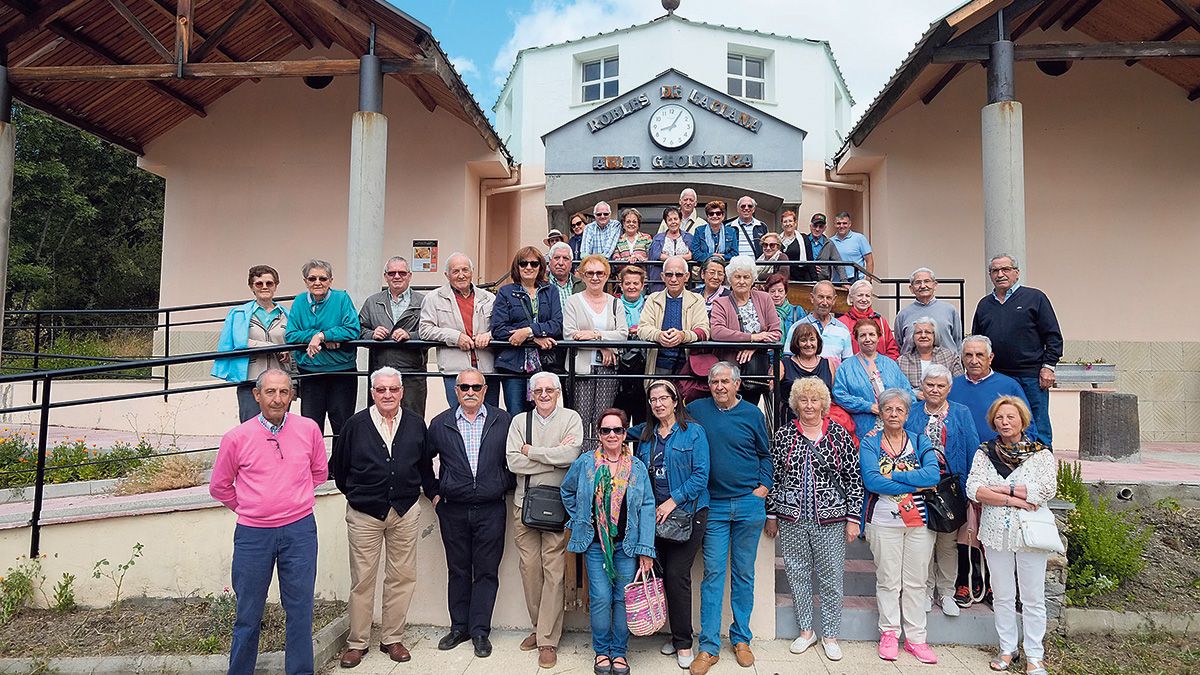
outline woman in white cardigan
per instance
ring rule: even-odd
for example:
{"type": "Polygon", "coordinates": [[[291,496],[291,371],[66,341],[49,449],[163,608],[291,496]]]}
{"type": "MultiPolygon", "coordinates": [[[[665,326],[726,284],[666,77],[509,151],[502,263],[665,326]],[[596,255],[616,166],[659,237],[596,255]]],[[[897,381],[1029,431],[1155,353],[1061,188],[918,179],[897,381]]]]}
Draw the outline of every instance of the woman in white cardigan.
{"type": "MultiPolygon", "coordinates": [[[[584,282],[585,290],[569,297],[564,309],[563,334],[565,338],[573,340],[623,341],[628,339],[627,315],[617,299],[603,290],[610,276],[610,266],[605,256],[589,255],[580,262],[578,274],[584,282]]],[[[600,413],[611,407],[619,387],[619,380],[610,378],[586,378],[575,380],[574,407],[581,416],[585,429],[594,430],[600,413]]],[[[618,350],[606,347],[594,349],[577,349],[574,364],[576,374],[611,375],[617,372],[618,350]]],[[[598,440],[588,437],[583,444],[584,453],[598,448],[598,440]]]]}
{"type": "Polygon", "coordinates": [[[978,536],[986,551],[994,598],[994,618],[1000,641],[1000,652],[990,665],[994,671],[1008,671],[1017,654],[1018,634],[1015,605],[1018,584],[1022,603],[1023,642],[1028,675],[1046,675],[1042,642],[1046,627],[1045,576],[1049,552],[1026,547],[1021,533],[1020,510],[1035,511],[1056,495],[1056,467],[1052,452],[1045,446],[1024,436],[1032,415],[1023,400],[1013,396],[1000,396],[988,409],[988,423],[999,436],[981,445],[975,454],[967,482],[967,497],[982,505],[978,536]]]}

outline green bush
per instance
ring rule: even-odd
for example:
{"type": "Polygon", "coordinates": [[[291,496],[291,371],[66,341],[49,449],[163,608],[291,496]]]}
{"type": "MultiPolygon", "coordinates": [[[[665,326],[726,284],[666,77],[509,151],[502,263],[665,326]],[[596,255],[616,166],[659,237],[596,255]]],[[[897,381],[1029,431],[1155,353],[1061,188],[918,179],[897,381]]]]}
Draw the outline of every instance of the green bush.
{"type": "MultiPolygon", "coordinates": [[[[98,331],[81,331],[66,333],[56,337],[52,344],[40,344],[40,352],[47,354],[59,354],[83,357],[126,358],[149,358],[151,334],[149,330],[140,331],[130,330],[104,334],[98,331]]],[[[36,371],[64,369],[103,365],[109,362],[87,359],[74,359],[47,357],[39,357],[36,371]]],[[[33,358],[29,356],[6,356],[3,363],[5,373],[34,372],[33,358]]],[[[150,369],[142,368],[85,376],[90,379],[145,378],[150,376],[150,369]]],[[[15,351],[33,351],[32,341],[26,336],[12,345],[15,351]]]]}
{"type": "Polygon", "coordinates": [[[1151,531],[1137,527],[1127,515],[1113,510],[1103,496],[1092,497],[1081,478],[1079,462],[1068,464],[1060,461],[1058,472],[1058,493],[1061,498],[1074,502],[1076,508],[1068,515],[1066,536],[1069,565],[1067,579],[1067,598],[1071,605],[1086,605],[1091,598],[1117,588],[1140,572],[1145,565],[1143,556],[1151,531]]]}
{"type": "MultiPolygon", "coordinates": [[[[46,450],[46,462],[45,483],[50,484],[117,478],[125,476],[143,464],[145,459],[155,454],[154,448],[144,440],[133,446],[119,442],[105,450],[81,438],[60,443],[46,450]],[[75,465],[102,460],[117,460],[97,464],[75,465]]],[[[37,447],[34,437],[17,432],[10,435],[0,434],[0,488],[24,487],[34,485],[37,456],[37,447]]]]}

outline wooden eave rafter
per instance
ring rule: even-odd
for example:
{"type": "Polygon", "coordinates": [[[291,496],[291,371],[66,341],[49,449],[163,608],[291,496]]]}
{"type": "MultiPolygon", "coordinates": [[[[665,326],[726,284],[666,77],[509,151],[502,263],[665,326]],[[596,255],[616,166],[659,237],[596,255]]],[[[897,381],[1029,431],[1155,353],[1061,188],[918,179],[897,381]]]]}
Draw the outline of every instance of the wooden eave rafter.
{"type": "MultiPolygon", "coordinates": [[[[335,0],[299,0],[304,4],[321,14],[333,19],[356,35],[361,40],[368,40],[371,32],[371,21],[341,5],[335,0]]],[[[376,40],[377,45],[399,56],[411,58],[420,56],[420,52],[389,33],[377,31],[376,40]]]]}
{"type": "Polygon", "coordinates": [[[291,30],[307,49],[312,49],[314,45],[315,37],[294,14],[289,7],[285,7],[284,4],[276,0],[264,0],[265,3],[287,27],[291,30]]]}
{"type": "Polygon", "coordinates": [[[200,62],[208,53],[212,52],[229,33],[245,16],[254,6],[258,0],[243,0],[240,6],[216,29],[202,45],[192,51],[186,60],[200,62]]]}
{"type": "Polygon", "coordinates": [[[93,135],[139,156],[145,154],[142,146],[136,141],[116,135],[55,104],[32,95],[20,87],[14,84],[12,88],[14,98],[29,106],[60,120],[69,125],[93,135]]]}
{"type": "Polygon", "coordinates": [[[71,11],[89,0],[55,0],[40,7],[29,14],[25,14],[14,24],[0,32],[0,45],[10,45],[32,33],[43,28],[52,21],[71,11]]]}
{"type": "Polygon", "coordinates": [[[121,0],[108,0],[109,3],[143,39],[155,51],[167,62],[174,62],[174,54],[163,45],[159,40],[121,0]]]}
{"type": "MultiPolygon", "coordinates": [[[[1014,61],[1077,60],[1144,58],[1177,58],[1200,57],[1200,41],[1171,41],[1145,42],[1119,42],[1097,43],[1016,45],[1014,49],[1014,61]]],[[[962,47],[946,47],[934,51],[931,63],[987,62],[989,55],[988,46],[971,45],[962,47]]]]}
{"type": "Polygon", "coordinates": [[[1065,31],[1069,31],[1081,20],[1095,8],[1103,0],[1088,0],[1063,21],[1062,28],[1065,31]]]}
{"type": "MultiPolygon", "coordinates": [[[[357,75],[361,66],[358,59],[324,59],[297,61],[271,61],[190,63],[184,65],[184,77],[191,79],[243,79],[357,75]]],[[[27,67],[9,68],[9,80],[15,82],[43,82],[54,81],[65,82],[143,80],[163,80],[177,78],[176,64],[128,64],[124,65],[102,65],[27,67]]],[[[381,61],[384,73],[406,78],[437,75],[437,68],[428,60],[385,59],[381,61]]],[[[426,90],[426,97],[433,98],[426,90]]]]}
{"type": "Polygon", "coordinates": [[[1039,25],[1040,29],[1044,31],[1049,30],[1052,26],[1065,16],[1070,9],[1076,4],[1076,0],[1069,0],[1058,7],[1052,12],[1048,13],[1039,25]]]}
{"type": "Polygon", "coordinates": [[[1200,31],[1200,13],[1184,0],[1162,0],[1162,2],[1175,12],[1179,17],[1195,30],[1200,31]]]}
{"type": "MultiPolygon", "coordinates": [[[[1181,20],[1149,39],[1152,41],[1165,41],[1173,39],[1181,34],[1191,26],[1186,20],[1181,20]]],[[[1126,67],[1134,65],[1139,61],[1136,59],[1130,59],[1125,62],[1126,67]]]]}
{"type": "MultiPolygon", "coordinates": [[[[176,9],[168,4],[168,0],[147,0],[153,8],[166,18],[172,21],[176,21],[176,9]]],[[[237,62],[246,60],[224,47],[216,46],[213,51],[227,60],[233,62],[237,62]]],[[[191,29],[194,36],[203,42],[207,42],[209,38],[209,34],[199,25],[193,19],[191,29]]]]}

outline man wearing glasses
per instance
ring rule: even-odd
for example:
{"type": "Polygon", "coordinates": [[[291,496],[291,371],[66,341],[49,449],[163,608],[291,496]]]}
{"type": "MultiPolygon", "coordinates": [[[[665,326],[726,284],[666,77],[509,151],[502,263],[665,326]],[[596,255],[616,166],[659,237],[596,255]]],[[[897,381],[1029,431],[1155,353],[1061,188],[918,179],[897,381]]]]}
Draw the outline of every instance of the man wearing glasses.
{"type": "Polygon", "coordinates": [[[273,367],[258,375],[253,393],[262,412],[223,435],[210,480],[210,495],[238,515],[233,544],[231,582],[238,601],[232,640],[228,673],[250,675],[255,672],[264,606],[274,570],[278,568],[281,603],[286,615],[285,668],[288,673],[315,672],[312,644],[313,603],[317,561],[317,530],[313,510],[315,502],[314,489],[326,481],[328,468],[322,431],[312,419],[287,413],[294,395],[290,374],[273,367]]]}
{"type": "Polygon", "coordinates": [[[688,273],[686,260],[677,256],[673,256],[664,261],[662,275],[665,286],[664,290],[652,293],[645,301],[638,325],[638,338],[657,343],[662,347],[656,350],[651,350],[647,356],[647,374],[678,374],[688,359],[685,350],[680,348],[681,344],[706,340],[710,332],[710,323],[703,296],[685,289],[688,273]]]}
{"type": "Polygon", "coordinates": [[[483,373],[473,367],[458,372],[455,389],[458,404],[438,415],[429,423],[428,442],[441,463],[433,503],[438,517],[448,570],[448,606],[451,623],[450,631],[438,642],[438,649],[446,652],[471,639],[476,657],[487,658],[493,650],[490,641],[491,622],[498,588],[498,571],[504,548],[506,523],[505,494],[515,487],[515,481],[506,464],[506,444],[511,418],[507,412],[485,402],[488,386],[483,373]]]}
{"type": "Polygon", "coordinates": [[[423,488],[428,497],[434,495],[436,482],[432,464],[432,451],[426,441],[427,431],[424,418],[400,406],[406,388],[399,371],[386,365],[370,373],[369,392],[374,405],[351,416],[335,442],[329,464],[338,489],[345,495],[351,581],[349,602],[350,630],[339,664],[344,668],[356,667],[369,652],[375,593],[381,550],[386,549],[380,649],[396,662],[409,662],[411,655],[401,640],[416,583],[416,547],[421,509],[417,501],[423,488]]]}
{"type": "MultiPolygon", "coordinates": [[[[361,330],[360,339],[384,342],[391,344],[402,343],[418,336],[418,326],[424,294],[410,289],[412,277],[407,259],[395,255],[385,263],[383,274],[387,289],[366,298],[359,312],[361,330]]],[[[427,368],[428,350],[424,348],[404,347],[378,347],[369,350],[369,371],[373,372],[387,365],[405,373],[424,372],[427,368]]],[[[416,412],[423,421],[425,416],[427,392],[425,376],[420,375],[404,375],[402,406],[416,412]]]]}
{"type": "Polygon", "coordinates": [[[754,217],[756,210],[756,202],[751,196],[743,196],[738,199],[736,217],[728,222],[736,229],[738,236],[738,255],[748,256],[753,258],[757,258],[762,255],[760,243],[761,238],[767,231],[766,225],[754,217]]]}
{"type": "Polygon", "coordinates": [[[1019,284],[1020,271],[1017,259],[1008,253],[992,257],[988,266],[988,273],[994,290],[979,301],[973,320],[971,334],[986,336],[991,339],[994,352],[993,369],[1018,381],[1029,402],[1038,439],[1052,448],[1052,432],[1049,415],[1049,390],[1056,382],[1055,368],[1063,353],[1063,338],[1055,313],[1047,296],[1040,290],[1019,284]]]}
{"type": "Polygon", "coordinates": [[[692,252],[692,260],[703,266],[710,258],[716,257],[722,261],[727,262],[738,254],[738,234],[734,227],[724,223],[725,203],[719,200],[709,201],[705,206],[705,210],[708,226],[700,228],[693,233],[692,252]]]}
{"type": "Polygon", "coordinates": [[[579,259],[595,254],[607,258],[611,257],[622,231],[621,226],[611,221],[611,208],[607,202],[599,201],[592,210],[596,221],[586,225],[583,231],[579,253],[579,259]]]}

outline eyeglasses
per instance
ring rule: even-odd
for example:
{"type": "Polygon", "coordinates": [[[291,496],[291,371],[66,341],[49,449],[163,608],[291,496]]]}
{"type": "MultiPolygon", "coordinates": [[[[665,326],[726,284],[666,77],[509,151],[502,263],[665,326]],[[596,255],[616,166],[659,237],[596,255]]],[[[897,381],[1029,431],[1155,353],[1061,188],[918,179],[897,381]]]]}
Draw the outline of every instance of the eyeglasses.
{"type": "Polygon", "coordinates": [[[276,286],[276,282],[268,280],[262,280],[258,281],[254,281],[252,285],[255,288],[272,288],[276,286]]]}
{"type": "Polygon", "coordinates": [[[479,392],[483,390],[486,385],[484,384],[457,384],[456,387],[459,391],[464,392],[464,393],[469,391],[474,392],[479,392]]]}
{"type": "Polygon", "coordinates": [[[391,393],[395,394],[402,392],[402,386],[396,385],[398,386],[377,386],[373,388],[373,391],[378,394],[391,393]]]}
{"type": "Polygon", "coordinates": [[[765,242],[761,244],[764,249],[769,248],[778,248],[780,244],[769,242],[765,242]]]}
{"type": "Polygon", "coordinates": [[[738,209],[741,210],[746,210],[755,208],[756,207],[752,204],[741,204],[743,205],[738,205],[738,209]]]}
{"type": "Polygon", "coordinates": [[[622,427],[599,427],[598,430],[600,435],[619,435],[625,433],[625,429],[622,427]]]}
{"type": "Polygon", "coordinates": [[[994,275],[1003,273],[1004,274],[1009,274],[1020,268],[1012,266],[1003,266],[1005,267],[990,268],[990,274],[994,275]]]}
{"type": "Polygon", "coordinates": [[[663,395],[655,397],[649,399],[649,403],[653,405],[662,404],[669,404],[673,402],[673,399],[668,395],[663,395]]]}
{"type": "Polygon", "coordinates": [[[324,282],[329,281],[330,277],[326,276],[311,275],[306,277],[306,279],[309,283],[324,282]]]}
{"type": "Polygon", "coordinates": [[[552,395],[558,392],[560,390],[556,388],[538,388],[532,390],[532,394],[536,396],[545,396],[552,395]]]}
{"type": "Polygon", "coordinates": [[[412,273],[408,271],[386,271],[384,275],[390,277],[403,278],[408,276],[412,273]]]}
{"type": "Polygon", "coordinates": [[[574,221],[569,225],[573,228],[581,227],[584,226],[584,223],[580,221],[574,221]]]}
{"type": "Polygon", "coordinates": [[[719,216],[723,215],[724,211],[709,211],[705,214],[710,217],[715,216],[719,216]]]}
{"type": "Polygon", "coordinates": [[[686,276],[686,272],[663,272],[662,275],[663,277],[672,278],[682,277],[686,276]]]}
{"type": "Polygon", "coordinates": [[[603,277],[608,274],[602,270],[589,270],[581,272],[582,275],[589,277],[603,277]]]}
{"type": "Polygon", "coordinates": [[[597,217],[601,217],[602,216],[606,217],[610,215],[610,212],[594,212],[593,215],[597,217]]]}
{"type": "Polygon", "coordinates": [[[282,451],[281,446],[277,438],[271,436],[266,439],[269,443],[273,444],[274,448],[280,459],[283,459],[283,455],[282,451]]]}
{"type": "Polygon", "coordinates": [[[518,262],[519,267],[524,268],[536,268],[541,266],[541,260],[522,260],[518,262]]]}

